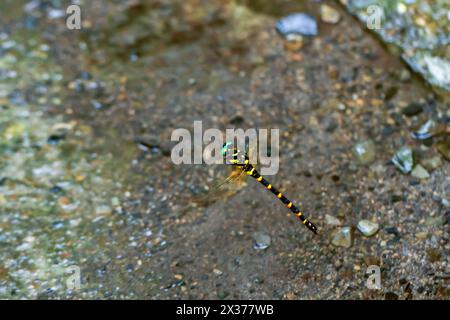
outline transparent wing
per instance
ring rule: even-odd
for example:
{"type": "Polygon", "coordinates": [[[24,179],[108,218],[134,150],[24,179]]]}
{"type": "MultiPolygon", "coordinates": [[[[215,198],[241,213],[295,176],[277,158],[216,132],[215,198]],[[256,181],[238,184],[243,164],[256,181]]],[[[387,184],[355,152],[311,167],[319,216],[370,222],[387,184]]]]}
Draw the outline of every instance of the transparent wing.
{"type": "Polygon", "coordinates": [[[221,198],[228,197],[235,194],[239,190],[243,183],[241,178],[243,177],[245,172],[242,168],[234,167],[232,171],[228,177],[222,181],[211,187],[209,192],[205,195],[199,196],[194,198],[194,202],[198,203],[199,205],[206,206],[216,201],[221,198]],[[231,186],[231,188],[223,188],[226,186],[231,186]]]}

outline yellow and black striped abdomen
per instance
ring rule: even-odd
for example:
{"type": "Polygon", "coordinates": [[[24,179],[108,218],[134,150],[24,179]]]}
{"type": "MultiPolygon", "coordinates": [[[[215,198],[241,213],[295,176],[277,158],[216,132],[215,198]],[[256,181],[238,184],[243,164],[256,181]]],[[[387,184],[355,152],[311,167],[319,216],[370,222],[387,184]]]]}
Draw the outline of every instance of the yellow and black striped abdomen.
{"type": "Polygon", "coordinates": [[[295,205],[265,179],[261,176],[257,170],[250,164],[246,163],[245,170],[246,173],[254,178],[268,189],[293,212],[306,227],[316,234],[317,234],[317,227],[305,217],[295,205]]]}

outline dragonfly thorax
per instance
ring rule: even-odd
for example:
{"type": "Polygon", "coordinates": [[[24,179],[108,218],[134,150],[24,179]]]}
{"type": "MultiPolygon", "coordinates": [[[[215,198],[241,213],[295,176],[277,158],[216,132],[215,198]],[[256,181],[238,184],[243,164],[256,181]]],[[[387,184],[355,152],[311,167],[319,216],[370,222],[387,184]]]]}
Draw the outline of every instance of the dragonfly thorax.
{"type": "Polygon", "coordinates": [[[249,159],[245,151],[242,151],[234,147],[232,143],[228,142],[223,145],[222,149],[222,153],[224,160],[225,163],[240,166],[244,166],[248,164],[248,159],[249,159]]]}

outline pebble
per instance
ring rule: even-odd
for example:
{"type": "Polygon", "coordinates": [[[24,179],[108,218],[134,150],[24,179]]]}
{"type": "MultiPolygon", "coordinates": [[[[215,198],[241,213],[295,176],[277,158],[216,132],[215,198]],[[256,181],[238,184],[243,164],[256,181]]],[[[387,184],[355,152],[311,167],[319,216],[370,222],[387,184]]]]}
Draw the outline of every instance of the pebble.
{"type": "Polygon", "coordinates": [[[388,226],[390,227],[386,227],[385,230],[388,234],[394,234],[396,236],[400,236],[400,234],[398,230],[395,226],[388,226]]]}
{"type": "Polygon", "coordinates": [[[338,11],[332,7],[324,4],[322,4],[320,8],[321,20],[326,23],[333,24],[335,24],[339,22],[341,18],[341,17],[338,11]]]}
{"type": "Polygon", "coordinates": [[[352,235],[351,228],[349,227],[343,227],[338,230],[333,237],[333,238],[331,242],[333,245],[342,247],[346,248],[350,248],[352,244],[352,235]]]}
{"type": "Polygon", "coordinates": [[[416,102],[412,102],[414,103],[411,103],[406,107],[402,109],[402,114],[409,117],[420,114],[423,110],[423,108],[422,104],[416,102]]]}
{"type": "Polygon", "coordinates": [[[421,160],[420,162],[423,166],[425,168],[428,170],[434,170],[441,166],[442,165],[442,161],[440,156],[436,156],[431,158],[421,160]]]}
{"type": "Polygon", "coordinates": [[[415,234],[416,238],[423,240],[427,238],[428,234],[427,232],[419,232],[415,234]]]}
{"type": "Polygon", "coordinates": [[[369,220],[362,220],[358,222],[357,227],[357,228],[364,236],[369,237],[374,235],[379,229],[379,224],[375,222],[373,222],[369,220]]]}
{"type": "Polygon", "coordinates": [[[303,47],[304,41],[302,36],[297,34],[288,34],[286,37],[287,42],[285,43],[285,47],[288,51],[292,51],[293,52],[298,51],[303,47]]]}
{"type": "Polygon", "coordinates": [[[385,300],[398,300],[398,295],[393,292],[386,292],[385,295],[385,300]]]}
{"type": "Polygon", "coordinates": [[[421,140],[425,140],[431,138],[432,136],[436,134],[436,123],[434,120],[430,119],[422,125],[415,131],[411,133],[411,135],[414,139],[421,140]]]}
{"type": "Polygon", "coordinates": [[[392,163],[403,173],[407,174],[407,173],[411,172],[413,165],[413,153],[411,148],[407,147],[401,147],[396,153],[392,159],[392,163]]]}
{"type": "Polygon", "coordinates": [[[447,161],[450,161],[450,139],[445,140],[447,141],[441,141],[436,145],[437,149],[444,157],[447,161]]]}
{"type": "Polygon", "coordinates": [[[357,161],[360,165],[369,165],[375,161],[375,145],[373,141],[369,139],[370,140],[361,141],[356,144],[353,148],[353,153],[357,161]]]}
{"type": "Polygon", "coordinates": [[[268,235],[261,232],[257,232],[253,235],[254,245],[254,249],[259,250],[263,250],[268,248],[271,244],[271,237],[268,235]]]}
{"type": "Polygon", "coordinates": [[[429,218],[425,221],[425,225],[430,226],[439,226],[444,225],[446,221],[446,217],[443,215],[437,215],[439,216],[429,218]]]}
{"type": "Polygon", "coordinates": [[[400,74],[400,81],[405,82],[409,81],[411,78],[411,74],[409,70],[405,69],[403,69],[400,74]]]}
{"type": "Polygon", "coordinates": [[[430,177],[428,171],[419,164],[417,165],[416,165],[411,173],[411,175],[419,179],[426,179],[430,177]]]}
{"type": "Polygon", "coordinates": [[[112,211],[110,207],[106,205],[100,205],[96,207],[95,210],[96,215],[106,215],[111,213],[112,211]]]}
{"type": "Polygon", "coordinates": [[[276,30],[281,34],[285,36],[292,34],[297,34],[307,36],[316,36],[318,33],[318,29],[316,20],[311,16],[305,13],[295,13],[282,18],[277,22],[276,26],[276,30]]]}
{"type": "Polygon", "coordinates": [[[219,276],[223,274],[224,273],[220,270],[216,268],[215,269],[214,267],[213,272],[216,276],[219,276]]]}
{"type": "Polygon", "coordinates": [[[333,226],[339,226],[341,225],[341,221],[337,218],[328,214],[325,215],[325,220],[326,224],[333,226]]]}

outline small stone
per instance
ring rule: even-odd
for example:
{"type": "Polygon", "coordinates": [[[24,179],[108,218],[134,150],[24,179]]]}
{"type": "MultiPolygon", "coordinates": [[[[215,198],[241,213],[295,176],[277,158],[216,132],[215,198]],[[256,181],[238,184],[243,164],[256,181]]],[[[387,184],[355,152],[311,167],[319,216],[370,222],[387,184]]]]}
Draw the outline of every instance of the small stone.
{"type": "Polygon", "coordinates": [[[222,300],[229,296],[229,293],[226,291],[219,291],[217,294],[218,298],[222,300]]]}
{"type": "Polygon", "coordinates": [[[413,165],[413,153],[411,148],[407,147],[401,147],[396,153],[392,159],[392,162],[402,173],[406,174],[410,172],[411,172],[413,165]]]}
{"type": "Polygon", "coordinates": [[[268,248],[271,244],[271,237],[268,235],[261,232],[257,232],[253,235],[254,245],[254,249],[259,250],[263,250],[268,248]]]}
{"type": "Polygon", "coordinates": [[[398,295],[392,292],[386,292],[385,295],[385,300],[398,300],[398,295]]]}
{"type": "Polygon", "coordinates": [[[380,264],[380,260],[379,258],[374,256],[369,255],[362,258],[364,259],[364,263],[368,266],[374,265],[379,266],[380,264]]]}
{"type": "Polygon", "coordinates": [[[411,78],[411,74],[408,69],[403,69],[400,74],[400,81],[405,82],[409,81],[411,78]]]}
{"type": "Polygon", "coordinates": [[[222,271],[216,268],[215,269],[214,267],[213,272],[216,276],[220,276],[224,273],[222,271]]]}
{"type": "Polygon", "coordinates": [[[405,198],[402,193],[395,192],[390,195],[391,201],[393,203],[401,201],[404,201],[405,199],[405,198]]]}
{"type": "Polygon", "coordinates": [[[412,102],[414,103],[411,103],[406,107],[402,109],[402,114],[409,117],[416,115],[417,115],[422,112],[423,112],[423,108],[422,104],[416,102],[412,102]]]}
{"type": "Polygon", "coordinates": [[[330,98],[325,101],[324,106],[332,110],[336,110],[343,111],[346,109],[346,105],[336,98],[330,98]]]}
{"type": "Polygon", "coordinates": [[[53,186],[51,189],[50,187],[50,192],[56,194],[62,194],[64,190],[60,187],[57,185],[53,186]]]}
{"type": "Polygon", "coordinates": [[[415,234],[416,238],[423,240],[427,238],[428,234],[427,232],[419,232],[415,234]]]}
{"type": "Polygon", "coordinates": [[[286,36],[287,42],[286,40],[285,46],[286,50],[293,52],[299,51],[303,46],[304,42],[303,38],[301,35],[295,34],[290,34],[286,36]]]}
{"type": "Polygon", "coordinates": [[[436,215],[438,216],[428,218],[425,222],[425,225],[430,226],[440,226],[444,225],[446,221],[446,217],[443,215],[436,215]]]}
{"type": "Polygon", "coordinates": [[[184,277],[180,274],[176,274],[175,273],[174,278],[178,280],[182,280],[183,278],[184,277]]]}
{"type": "Polygon", "coordinates": [[[335,24],[339,22],[341,18],[341,17],[338,11],[332,7],[324,4],[322,4],[320,8],[321,20],[326,23],[333,24],[335,24]]]}
{"type": "Polygon", "coordinates": [[[427,250],[427,254],[428,260],[432,263],[436,262],[440,260],[441,260],[441,254],[439,249],[433,248],[431,248],[427,250]]]}
{"type": "Polygon", "coordinates": [[[353,148],[353,153],[357,161],[360,165],[369,165],[375,161],[375,145],[373,141],[371,140],[364,140],[366,141],[361,141],[356,144],[353,148]]]}
{"type": "Polygon", "coordinates": [[[276,25],[276,30],[281,34],[285,36],[292,34],[297,34],[307,36],[314,36],[318,34],[318,29],[316,20],[311,16],[305,13],[294,13],[283,18],[278,21],[276,25]]]}
{"type": "Polygon", "coordinates": [[[414,169],[411,173],[411,175],[419,179],[426,179],[430,177],[430,176],[426,169],[424,168],[419,164],[417,165],[416,165],[414,169]]]}
{"type": "Polygon", "coordinates": [[[119,198],[115,197],[113,197],[112,199],[111,197],[111,202],[112,206],[116,207],[120,205],[120,201],[119,198]]]}
{"type": "Polygon", "coordinates": [[[264,283],[264,279],[257,276],[256,278],[255,276],[254,283],[257,284],[262,284],[264,283]]]}
{"type": "Polygon", "coordinates": [[[436,145],[437,149],[444,157],[447,161],[450,161],[450,139],[445,140],[447,141],[441,141],[436,145]]]}
{"type": "Polygon", "coordinates": [[[244,118],[240,115],[236,115],[232,117],[229,122],[231,123],[229,124],[236,125],[240,125],[244,122],[244,118]]]}
{"type": "Polygon", "coordinates": [[[436,169],[442,165],[442,161],[440,156],[436,156],[431,158],[421,160],[420,163],[427,169],[431,171],[436,169]]]}
{"type": "Polygon", "coordinates": [[[394,86],[392,86],[388,88],[385,93],[385,98],[384,96],[385,101],[389,101],[390,100],[396,95],[398,91],[398,87],[394,86]]]}
{"type": "Polygon", "coordinates": [[[106,205],[100,205],[96,207],[95,210],[96,215],[106,215],[111,213],[112,211],[110,207],[106,205]]]}
{"type": "Polygon", "coordinates": [[[23,134],[25,133],[26,127],[24,124],[20,123],[15,123],[6,128],[6,129],[3,134],[6,140],[16,140],[22,137],[23,134]]]}
{"type": "Polygon", "coordinates": [[[398,230],[395,226],[388,226],[390,227],[386,227],[385,230],[388,234],[393,234],[395,237],[396,238],[400,239],[400,234],[398,230]]]}
{"type": "Polygon", "coordinates": [[[338,230],[333,237],[332,241],[331,242],[333,245],[342,247],[346,248],[350,248],[352,244],[352,235],[351,228],[349,227],[343,227],[338,230]]]}
{"type": "Polygon", "coordinates": [[[325,215],[325,220],[326,224],[333,226],[339,226],[341,225],[341,221],[335,217],[328,214],[325,215]]]}
{"type": "Polygon", "coordinates": [[[369,220],[362,220],[358,222],[357,227],[357,228],[364,236],[369,237],[374,235],[379,229],[379,224],[375,222],[373,222],[369,220]]]}
{"type": "Polygon", "coordinates": [[[71,203],[69,199],[66,197],[60,197],[58,200],[58,204],[61,206],[65,206],[70,204],[71,203]]]}

